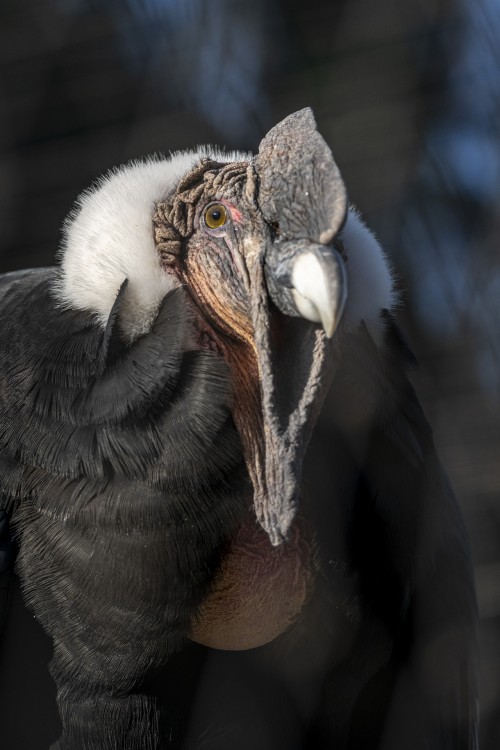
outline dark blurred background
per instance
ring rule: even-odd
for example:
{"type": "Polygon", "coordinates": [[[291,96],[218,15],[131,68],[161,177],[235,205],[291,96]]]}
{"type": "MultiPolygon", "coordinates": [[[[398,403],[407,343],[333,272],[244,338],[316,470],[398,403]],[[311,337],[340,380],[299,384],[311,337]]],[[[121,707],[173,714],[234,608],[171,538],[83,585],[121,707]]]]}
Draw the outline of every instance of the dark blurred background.
{"type": "Polygon", "coordinates": [[[395,269],[402,298],[401,321],[422,366],[413,377],[435,430],[437,443],[463,509],[471,536],[481,618],[482,678],[482,749],[497,750],[500,746],[500,200],[500,0],[175,0],[0,0],[0,271],[52,264],[59,243],[60,227],[77,194],[111,166],[154,152],[167,152],[207,142],[255,151],[263,134],[282,117],[304,106],[313,106],[320,130],[333,149],[352,198],[384,245],[395,269]]]}

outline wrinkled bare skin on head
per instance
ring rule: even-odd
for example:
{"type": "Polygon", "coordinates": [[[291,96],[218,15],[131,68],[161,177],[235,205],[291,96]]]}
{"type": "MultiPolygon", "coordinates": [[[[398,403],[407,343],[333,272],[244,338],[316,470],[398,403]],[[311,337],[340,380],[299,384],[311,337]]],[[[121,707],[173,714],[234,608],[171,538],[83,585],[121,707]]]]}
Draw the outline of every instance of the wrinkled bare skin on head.
{"type": "Polygon", "coordinates": [[[251,168],[248,163],[221,164],[206,159],[183,179],[170,200],[158,205],[154,218],[156,242],[164,264],[171,267],[182,282],[193,292],[192,297],[202,316],[210,318],[210,323],[229,336],[239,338],[252,345],[253,337],[248,298],[249,289],[245,262],[245,238],[252,236],[265,237],[267,229],[255,201],[255,194],[248,191],[248,172],[251,168]],[[215,201],[225,204],[230,220],[222,232],[211,234],[203,231],[203,209],[215,201]]]}
{"type": "Polygon", "coordinates": [[[302,461],[310,434],[328,384],[327,353],[332,345],[319,327],[301,319],[272,296],[274,289],[288,293],[280,280],[281,244],[299,240],[312,243],[331,242],[342,224],[347,206],[344,187],[328,147],[316,130],[311,111],[303,110],[274,127],[262,142],[258,156],[250,162],[223,164],[204,159],[183,179],[172,196],[157,207],[154,220],[156,242],[165,268],[181,280],[197,312],[198,342],[222,354],[231,368],[234,398],[233,415],[242,440],[248,470],[253,483],[255,514],[274,545],[286,539],[297,510],[302,461]],[[204,211],[214,201],[226,208],[228,221],[220,230],[209,230],[204,220],[204,211]],[[272,281],[276,271],[278,282],[272,281]],[[283,315],[275,305],[288,314],[283,315]]]}

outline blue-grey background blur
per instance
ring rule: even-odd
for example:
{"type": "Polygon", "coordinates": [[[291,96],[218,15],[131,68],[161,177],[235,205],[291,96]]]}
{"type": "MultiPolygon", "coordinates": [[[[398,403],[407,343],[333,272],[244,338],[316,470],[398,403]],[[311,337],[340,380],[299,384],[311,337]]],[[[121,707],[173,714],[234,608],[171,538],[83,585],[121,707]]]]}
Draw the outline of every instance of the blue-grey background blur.
{"type": "Polygon", "coordinates": [[[500,424],[498,407],[500,344],[500,0],[225,0],[0,0],[0,271],[52,264],[58,246],[61,224],[77,194],[111,166],[153,152],[166,152],[208,142],[255,151],[263,134],[282,117],[304,106],[313,106],[321,133],[331,145],[351,196],[388,250],[405,304],[400,317],[421,365],[414,378],[434,428],[441,455],[452,479],[471,534],[481,618],[482,750],[497,750],[500,745],[500,424]]]}

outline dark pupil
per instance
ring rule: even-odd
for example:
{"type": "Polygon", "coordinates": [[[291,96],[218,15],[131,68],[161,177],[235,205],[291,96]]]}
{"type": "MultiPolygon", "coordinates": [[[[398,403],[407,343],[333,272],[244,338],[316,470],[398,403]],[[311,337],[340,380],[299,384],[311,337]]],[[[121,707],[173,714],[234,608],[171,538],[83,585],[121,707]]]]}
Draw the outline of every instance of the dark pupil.
{"type": "Polygon", "coordinates": [[[211,213],[212,219],[215,223],[216,222],[221,218],[221,211],[218,209],[213,209],[211,213]]]}

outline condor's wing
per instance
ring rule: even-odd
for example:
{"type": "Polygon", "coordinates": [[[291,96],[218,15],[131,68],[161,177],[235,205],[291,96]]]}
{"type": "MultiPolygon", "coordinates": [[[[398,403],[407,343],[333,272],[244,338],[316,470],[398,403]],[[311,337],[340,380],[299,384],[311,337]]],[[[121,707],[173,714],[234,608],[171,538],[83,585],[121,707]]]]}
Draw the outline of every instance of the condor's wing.
{"type": "Polygon", "coordinates": [[[49,269],[12,275],[0,281],[1,330],[0,335],[0,447],[2,508],[7,511],[18,552],[13,591],[0,651],[0,720],[2,750],[46,748],[65,729],[57,747],[104,746],[111,736],[118,746],[156,747],[158,725],[167,736],[182,720],[183,692],[174,678],[162,706],[144,686],[186,642],[190,621],[217,568],[223,543],[247,507],[247,476],[230,411],[230,394],[224,363],[208,352],[191,351],[186,333],[188,320],[181,288],[166,295],[148,332],[132,342],[123,340],[119,324],[121,306],[127,287],[124,283],[104,329],[90,313],[60,308],[53,296],[54,271],[49,269]]]}

